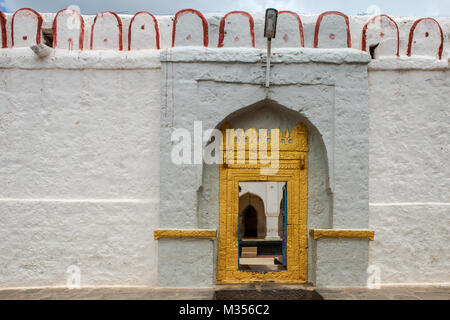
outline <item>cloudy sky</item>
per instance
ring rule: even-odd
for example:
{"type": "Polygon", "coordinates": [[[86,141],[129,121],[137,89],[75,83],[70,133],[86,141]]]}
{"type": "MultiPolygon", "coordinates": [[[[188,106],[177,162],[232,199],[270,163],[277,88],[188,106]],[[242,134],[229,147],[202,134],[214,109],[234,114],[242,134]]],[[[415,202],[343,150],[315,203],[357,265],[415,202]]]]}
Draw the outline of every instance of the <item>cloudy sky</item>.
{"type": "Polygon", "coordinates": [[[251,12],[263,12],[266,7],[273,7],[279,9],[295,11],[299,13],[319,13],[331,10],[337,10],[349,14],[374,13],[378,11],[395,16],[404,16],[408,15],[419,16],[450,16],[450,0],[0,0],[0,9],[6,12],[13,12],[20,8],[29,7],[41,12],[54,12],[72,5],[78,6],[83,14],[94,14],[102,11],[111,10],[116,12],[133,14],[138,11],[145,10],[155,14],[173,14],[180,9],[189,8],[197,9],[203,12],[227,12],[233,10],[243,10],[251,12]]]}

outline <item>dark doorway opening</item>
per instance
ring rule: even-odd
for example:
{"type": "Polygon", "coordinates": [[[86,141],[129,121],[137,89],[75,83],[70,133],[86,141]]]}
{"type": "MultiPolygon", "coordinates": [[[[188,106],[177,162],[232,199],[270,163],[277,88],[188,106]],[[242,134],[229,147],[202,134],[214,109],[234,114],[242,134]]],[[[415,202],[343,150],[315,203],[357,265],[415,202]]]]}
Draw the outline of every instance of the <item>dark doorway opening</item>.
{"type": "Polygon", "coordinates": [[[247,238],[256,238],[257,236],[257,229],[258,221],[257,212],[253,206],[249,206],[244,210],[243,214],[244,230],[244,237],[247,238]]]}

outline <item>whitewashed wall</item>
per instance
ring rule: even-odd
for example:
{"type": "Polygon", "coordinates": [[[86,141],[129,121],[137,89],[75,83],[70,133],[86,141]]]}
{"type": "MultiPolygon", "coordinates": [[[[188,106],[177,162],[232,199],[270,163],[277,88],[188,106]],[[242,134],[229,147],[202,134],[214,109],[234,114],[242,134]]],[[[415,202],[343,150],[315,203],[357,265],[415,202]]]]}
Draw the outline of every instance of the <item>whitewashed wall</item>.
{"type": "MultiPolygon", "coordinates": [[[[156,285],[157,252],[152,230],[158,226],[159,206],[159,122],[166,81],[160,69],[157,39],[159,34],[159,47],[164,50],[172,47],[174,16],[138,16],[130,36],[129,27],[133,16],[119,15],[122,26],[108,13],[103,30],[100,16],[92,37],[92,27],[95,17],[83,15],[84,31],[82,35],[66,27],[81,20],[67,20],[67,11],[59,16],[56,50],[44,61],[38,59],[27,47],[37,43],[39,19],[35,12],[16,14],[14,27],[12,14],[5,14],[5,23],[0,19],[0,36],[5,48],[0,50],[0,208],[0,287],[62,286],[66,284],[66,270],[71,264],[81,267],[81,285],[156,285]],[[120,29],[123,52],[119,52],[120,29]]],[[[399,29],[398,59],[394,24],[383,18],[380,29],[370,23],[367,28],[367,48],[384,38],[376,53],[378,59],[369,64],[370,150],[370,227],[375,230],[375,240],[370,246],[370,264],[380,267],[382,283],[450,283],[449,230],[449,180],[448,157],[450,76],[448,66],[450,18],[437,18],[443,33],[443,52],[439,60],[440,34],[436,24],[428,20],[417,25],[412,40],[411,57],[407,56],[411,29],[419,17],[392,17],[399,29]]],[[[275,48],[313,47],[318,34],[317,47],[345,46],[348,42],[344,18],[324,16],[317,33],[315,25],[320,15],[299,15],[284,13],[280,17],[275,48]]],[[[177,18],[177,28],[183,30],[176,37],[175,46],[204,45],[206,33],[209,48],[219,46],[222,14],[205,14],[209,31],[204,30],[203,20],[196,12],[189,12],[177,18]]],[[[224,25],[223,47],[253,47],[252,34],[256,48],[265,48],[263,33],[263,14],[253,14],[253,34],[249,15],[231,14],[225,19],[238,25],[224,25]]],[[[362,49],[364,26],[372,16],[349,16],[351,48],[362,49]]],[[[52,29],[56,14],[42,14],[42,29],[52,29]]]]}
{"type": "Polygon", "coordinates": [[[450,74],[448,70],[412,70],[408,71],[378,70],[369,73],[370,137],[370,227],[375,230],[375,241],[371,243],[370,264],[380,268],[381,282],[386,283],[437,283],[450,282],[450,201],[449,197],[450,183],[449,153],[450,137],[450,74]]]}
{"type": "MultiPolygon", "coordinates": [[[[104,65],[86,66],[76,58],[65,61],[63,69],[50,62],[41,63],[41,68],[35,68],[30,61],[33,57],[28,56],[28,62],[22,60],[21,65],[28,68],[0,68],[0,202],[0,287],[66,286],[67,270],[72,264],[81,268],[81,285],[156,285],[156,249],[152,232],[158,224],[159,181],[159,138],[160,72],[157,58],[154,67],[120,71],[116,67],[120,61],[104,58],[104,62],[109,61],[113,68],[104,65]]],[[[87,57],[84,62],[94,59],[94,65],[98,58],[87,57]]]]}

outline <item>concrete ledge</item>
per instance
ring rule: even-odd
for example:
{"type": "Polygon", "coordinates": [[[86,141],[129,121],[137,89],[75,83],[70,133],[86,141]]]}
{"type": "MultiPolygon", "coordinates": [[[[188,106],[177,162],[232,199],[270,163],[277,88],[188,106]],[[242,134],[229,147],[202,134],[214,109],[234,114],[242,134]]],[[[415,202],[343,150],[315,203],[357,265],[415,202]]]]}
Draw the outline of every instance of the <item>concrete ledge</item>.
{"type": "MultiPolygon", "coordinates": [[[[163,62],[193,62],[250,63],[260,63],[265,62],[267,53],[266,49],[242,48],[213,48],[191,47],[180,47],[161,51],[161,56],[160,60],[163,62]]],[[[368,53],[357,49],[326,49],[304,48],[280,48],[272,50],[272,54],[271,63],[282,63],[289,64],[312,63],[343,64],[345,63],[368,64],[371,60],[368,53]]]]}
{"type": "Polygon", "coordinates": [[[159,69],[161,66],[159,59],[160,54],[159,50],[120,51],[105,50],[85,51],[52,50],[51,54],[44,58],[41,58],[28,47],[23,48],[5,49],[0,50],[0,69],[70,69],[74,70],[83,69],[159,69]]]}
{"type": "Polygon", "coordinates": [[[159,229],[154,231],[154,239],[157,240],[161,238],[208,238],[212,240],[216,240],[217,234],[217,230],[205,229],[159,229]]]}
{"type": "Polygon", "coordinates": [[[315,240],[319,238],[366,238],[372,241],[374,240],[374,230],[353,230],[331,229],[311,229],[309,232],[310,236],[315,240]]]}
{"type": "Polygon", "coordinates": [[[0,289],[0,300],[212,300],[214,297],[214,288],[198,288],[194,289],[178,288],[160,288],[141,286],[114,286],[100,287],[82,287],[79,289],[69,289],[64,287],[42,288],[22,288],[0,289]]]}
{"type": "Polygon", "coordinates": [[[435,58],[422,56],[423,57],[410,57],[403,56],[399,57],[384,57],[377,59],[371,61],[368,66],[369,71],[386,71],[409,70],[449,70],[450,66],[446,59],[439,60],[435,58]]]}

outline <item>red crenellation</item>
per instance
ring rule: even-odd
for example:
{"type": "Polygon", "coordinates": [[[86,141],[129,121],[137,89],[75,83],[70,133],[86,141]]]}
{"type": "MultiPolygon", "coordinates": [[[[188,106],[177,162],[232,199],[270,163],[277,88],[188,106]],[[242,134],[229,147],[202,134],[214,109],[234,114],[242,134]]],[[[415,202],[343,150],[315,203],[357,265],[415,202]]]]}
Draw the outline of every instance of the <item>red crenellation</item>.
{"type": "Polygon", "coordinates": [[[209,40],[208,27],[208,23],[206,19],[201,12],[198,11],[193,9],[184,9],[179,11],[175,14],[175,15],[173,23],[172,36],[172,47],[176,46],[175,45],[176,28],[179,17],[185,14],[190,13],[196,14],[202,21],[203,29],[203,41],[204,47],[208,47],[209,40]]]}
{"type": "Polygon", "coordinates": [[[321,14],[319,16],[317,20],[315,28],[314,41],[314,48],[318,48],[318,43],[319,39],[318,39],[320,27],[322,21],[325,16],[330,15],[338,15],[344,18],[345,20],[347,32],[347,47],[351,49],[351,40],[350,25],[348,16],[340,12],[336,11],[329,11],[321,14]]]}
{"type": "Polygon", "coordinates": [[[223,47],[223,43],[225,34],[224,32],[226,19],[229,15],[236,14],[244,15],[248,18],[250,27],[250,34],[252,41],[252,46],[254,49],[255,45],[254,22],[253,18],[248,12],[242,11],[233,11],[228,13],[223,17],[222,18],[220,22],[219,32],[219,36],[218,47],[221,48],[223,47]]]}
{"type": "Polygon", "coordinates": [[[93,47],[94,30],[96,22],[99,15],[103,15],[107,13],[112,14],[116,19],[118,24],[119,42],[119,51],[121,51],[123,50],[122,35],[122,22],[121,18],[117,15],[117,13],[110,11],[107,11],[97,14],[92,25],[91,31],[90,48],[92,51],[93,47]]]}
{"type": "Polygon", "coordinates": [[[304,34],[303,25],[301,20],[298,14],[294,12],[285,10],[286,11],[281,11],[277,14],[279,15],[284,14],[290,14],[295,16],[297,20],[299,25],[299,29],[300,41],[302,47],[304,47],[304,34]]]}
{"type": "MultiPolygon", "coordinates": [[[[378,18],[380,19],[385,18],[387,19],[395,26],[397,35],[397,50],[396,55],[399,56],[399,44],[400,46],[399,39],[399,29],[397,24],[392,18],[387,15],[382,14],[384,15],[378,15],[372,18],[364,25],[362,33],[362,51],[367,51],[367,32],[369,24],[373,22],[378,18]]],[[[384,33],[381,33],[379,36],[384,37],[384,33]]]]}
{"type": "Polygon", "coordinates": [[[443,51],[444,37],[442,29],[439,23],[433,18],[422,18],[415,21],[410,30],[408,44],[407,52],[407,56],[411,57],[413,39],[414,37],[414,32],[418,24],[425,20],[432,21],[438,26],[440,33],[441,41],[440,46],[438,50],[438,56],[440,61],[442,58],[443,51]]]}
{"type": "Polygon", "coordinates": [[[14,47],[14,25],[16,14],[23,11],[28,11],[30,12],[37,17],[38,23],[37,22],[36,40],[36,44],[40,44],[41,40],[41,28],[42,30],[43,19],[41,15],[36,11],[32,9],[28,8],[24,8],[17,10],[13,15],[12,19],[11,34],[12,41],[11,46],[14,47]]]}
{"type": "MultiPolygon", "coordinates": [[[[159,51],[160,47],[160,38],[158,22],[154,15],[146,11],[140,11],[135,14],[131,20],[129,27],[128,38],[128,50],[131,50],[132,34],[132,27],[135,19],[138,15],[145,14],[151,16],[154,22],[154,26],[156,38],[156,47],[159,51]]],[[[144,29],[142,25],[141,29],[144,29]]]]}
{"type": "MultiPolygon", "coordinates": [[[[82,16],[78,11],[70,9],[61,9],[56,15],[53,22],[53,48],[57,47],[58,24],[58,16],[62,13],[66,11],[70,11],[71,12],[77,16],[80,22],[79,43],[79,50],[83,50],[84,46],[84,41],[85,25],[84,20],[82,16]]],[[[73,39],[70,39],[72,45],[73,47],[73,39]]]]}

